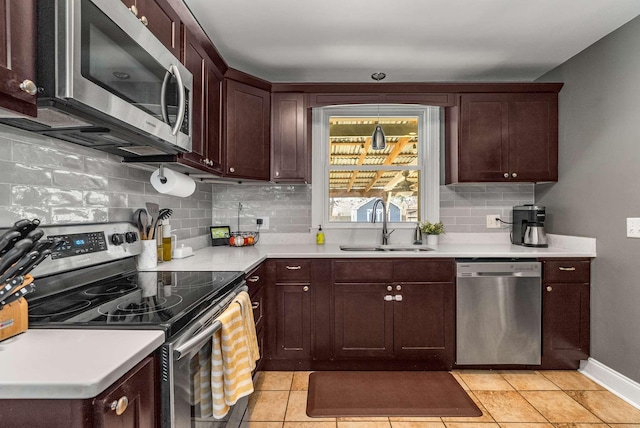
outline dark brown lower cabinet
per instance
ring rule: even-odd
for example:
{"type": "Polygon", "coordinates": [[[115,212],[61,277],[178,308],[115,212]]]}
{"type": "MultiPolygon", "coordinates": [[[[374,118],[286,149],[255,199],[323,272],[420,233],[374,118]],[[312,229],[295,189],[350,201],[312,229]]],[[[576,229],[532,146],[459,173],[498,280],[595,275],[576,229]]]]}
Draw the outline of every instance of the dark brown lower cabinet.
{"type": "Polygon", "coordinates": [[[311,300],[310,285],[307,283],[303,284],[276,284],[277,305],[276,342],[275,357],[286,359],[305,359],[311,357],[311,300]]]}
{"type": "Polygon", "coordinates": [[[140,428],[155,427],[158,422],[159,413],[156,407],[156,378],[154,358],[148,357],[94,399],[44,399],[40,400],[30,399],[0,400],[0,427],[56,428],[80,427],[87,428],[140,428]],[[119,405],[123,411],[119,416],[115,410],[119,405]]]}

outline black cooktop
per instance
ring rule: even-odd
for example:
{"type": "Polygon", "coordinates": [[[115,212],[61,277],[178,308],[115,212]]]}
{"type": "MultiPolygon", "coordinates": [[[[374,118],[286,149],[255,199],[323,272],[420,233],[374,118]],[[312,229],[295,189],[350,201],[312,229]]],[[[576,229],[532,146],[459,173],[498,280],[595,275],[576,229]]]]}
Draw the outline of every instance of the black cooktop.
{"type": "Polygon", "coordinates": [[[62,293],[55,294],[29,303],[29,328],[117,328],[164,329],[168,338],[184,327],[190,320],[235,289],[242,281],[244,272],[209,272],[201,271],[179,272],[163,272],[135,271],[130,273],[119,275],[96,282],[62,293]]]}

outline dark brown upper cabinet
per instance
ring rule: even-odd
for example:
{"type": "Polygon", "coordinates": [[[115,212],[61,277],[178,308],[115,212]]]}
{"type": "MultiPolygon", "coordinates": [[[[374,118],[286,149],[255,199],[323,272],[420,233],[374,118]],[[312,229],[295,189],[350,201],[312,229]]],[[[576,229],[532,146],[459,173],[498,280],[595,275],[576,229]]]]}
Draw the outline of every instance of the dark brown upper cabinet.
{"type": "Polygon", "coordinates": [[[121,0],[129,9],[158,39],[166,47],[171,51],[176,58],[180,58],[180,32],[181,24],[180,19],[176,12],[163,0],[121,0]]]}
{"type": "Polygon", "coordinates": [[[220,130],[221,120],[221,105],[222,77],[215,65],[209,58],[200,42],[191,32],[185,29],[184,34],[184,56],[183,61],[186,67],[193,75],[192,104],[192,152],[180,155],[179,161],[184,164],[195,167],[204,171],[216,174],[221,174],[223,170],[222,162],[220,130]]]}
{"type": "Polygon", "coordinates": [[[36,23],[35,0],[0,0],[0,108],[35,117],[37,113],[36,102],[35,60],[36,50],[36,23]]]}
{"type": "Polygon", "coordinates": [[[496,93],[492,94],[461,94],[458,107],[450,108],[446,110],[446,136],[447,140],[446,161],[446,183],[491,182],[552,182],[558,180],[558,108],[557,93],[496,93]]]}
{"type": "Polygon", "coordinates": [[[305,103],[305,96],[301,93],[273,93],[272,99],[271,124],[272,128],[271,147],[271,180],[275,182],[309,182],[309,160],[310,156],[307,135],[307,127],[305,103]]]}
{"type": "Polygon", "coordinates": [[[251,179],[268,181],[270,177],[270,92],[266,90],[230,79],[224,78],[224,138],[223,150],[225,162],[224,173],[226,177],[251,179]]]}

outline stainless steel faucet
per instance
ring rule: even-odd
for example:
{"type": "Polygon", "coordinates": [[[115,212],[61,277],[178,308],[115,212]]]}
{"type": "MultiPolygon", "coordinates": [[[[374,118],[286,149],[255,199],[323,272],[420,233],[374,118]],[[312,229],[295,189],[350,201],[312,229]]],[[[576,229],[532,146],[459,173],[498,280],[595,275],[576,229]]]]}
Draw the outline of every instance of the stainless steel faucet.
{"type": "Polygon", "coordinates": [[[387,228],[387,212],[386,205],[383,199],[377,198],[373,205],[371,222],[376,224],[376,213],[378,204],[382,205],[383,220],[382,235],[382,245],[388,245],[388,238],[395,229],[389,232],[387,228]]]}

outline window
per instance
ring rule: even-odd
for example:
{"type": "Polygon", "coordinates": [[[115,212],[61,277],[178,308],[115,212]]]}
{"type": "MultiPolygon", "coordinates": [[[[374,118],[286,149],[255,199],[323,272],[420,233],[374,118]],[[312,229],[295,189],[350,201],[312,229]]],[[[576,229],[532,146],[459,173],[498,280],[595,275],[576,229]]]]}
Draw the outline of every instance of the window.
{"type": "Polygon", "coordinates": [[[322,224],[326,227],[363,227],[375,217],[376,222],[382,221],[382,210],[380,205],[373,214],[373,205],[378,197],[386,202],[388,222],[413,225],[420,220],[437,221],[439,214],[439,189],[440,108],[424,106],[368,105],[357,105],[319,108],[313,111],[312,224],[322,224]],[[386,147],[382,150],[372,150],[371,145],[371,136],[378,121],[386,134],[386,147]]]}

